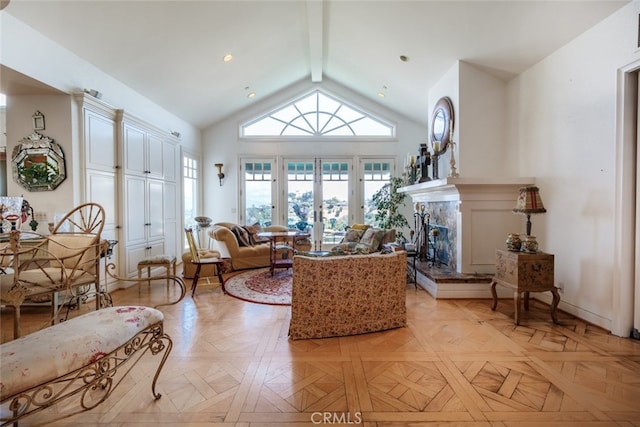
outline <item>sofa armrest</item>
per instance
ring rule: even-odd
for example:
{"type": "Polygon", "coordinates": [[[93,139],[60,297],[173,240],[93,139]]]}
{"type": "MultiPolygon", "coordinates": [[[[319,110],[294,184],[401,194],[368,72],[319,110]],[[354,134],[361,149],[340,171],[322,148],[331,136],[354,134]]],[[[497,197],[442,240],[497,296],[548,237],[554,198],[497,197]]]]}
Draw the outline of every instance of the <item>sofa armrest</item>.
{"type": "Polygon", "coordinates": [[[236,237],[230,229],[224,226],[220,225],[214,225],[212,229],[209,232],[209,236],[213,239],[223,244],[228,252],[230,257],[238,256],[239,250],[239,243],[236,237]]]}

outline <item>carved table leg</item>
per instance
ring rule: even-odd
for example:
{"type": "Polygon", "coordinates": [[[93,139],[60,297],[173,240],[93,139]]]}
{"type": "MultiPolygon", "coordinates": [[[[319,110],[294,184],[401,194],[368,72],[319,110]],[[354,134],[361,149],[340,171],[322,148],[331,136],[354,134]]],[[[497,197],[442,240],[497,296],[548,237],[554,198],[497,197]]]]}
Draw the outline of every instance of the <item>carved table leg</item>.
{"type": "Polygon", "coordinates": [[[516,325],[519,325],[519,311],[521,303],[521,294],[518,290],[514,291],[514,304],[515,306],[514,321],[516,325]]]}
{"type": "Polygon", "coordinates": [[[496,309],[498,300],[497,295],[496,288],[497,282],[493,281],[492,280],[491,287],[491,292],[493,299],[492,311],[495,311],[496,309]]]}
{"type": "Polygon", "coordinates": [[[550,291],[552,292],[553,298],[550,310],[552,319],[555,324],[559,323],[557,319],[556,312],[557,307],[560,301],[560,297],[557,288],[553,287],[550,291]]]}

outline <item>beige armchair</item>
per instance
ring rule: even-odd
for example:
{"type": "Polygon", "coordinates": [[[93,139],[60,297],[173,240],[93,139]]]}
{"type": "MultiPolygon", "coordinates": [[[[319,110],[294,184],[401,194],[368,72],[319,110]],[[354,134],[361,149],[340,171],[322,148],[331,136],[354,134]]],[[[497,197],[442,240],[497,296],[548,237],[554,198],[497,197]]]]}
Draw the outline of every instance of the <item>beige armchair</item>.
{"type": "Polygon", "coordinates": [[[104,208],[94,203],[86,203],[73,209],[56,225],[49,236],[42,236],[42,243],[28,248],[20,246],[20,231],[11,232],[10,243],[3,248],[0,259],[10,259],[13,278],[4,281],[0,297],[4,304],[14,307],[14,337],[20,336],[20,308],[26,300],[51,300],[52,323],[56,323],[59,306],[59,295],[63,293],[65,301],[78,296],[93,285],[96,293],[96,309],[100,309],[101,299],[99,262],[102,249],[101,234],[104,226],[105,216],[104,208]]]}

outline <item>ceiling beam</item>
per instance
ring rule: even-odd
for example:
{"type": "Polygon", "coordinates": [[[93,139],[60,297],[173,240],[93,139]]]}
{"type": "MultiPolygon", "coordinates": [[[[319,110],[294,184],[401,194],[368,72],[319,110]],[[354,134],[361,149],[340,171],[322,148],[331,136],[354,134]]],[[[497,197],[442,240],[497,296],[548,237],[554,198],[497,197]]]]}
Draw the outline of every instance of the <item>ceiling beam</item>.
{"type": "Polygon", "coordinates": [[[311,79],[314,83],[322,81],[323,67],[323,0],[307,0],[307,12],[309,43],[309,51],[311,79]]]}

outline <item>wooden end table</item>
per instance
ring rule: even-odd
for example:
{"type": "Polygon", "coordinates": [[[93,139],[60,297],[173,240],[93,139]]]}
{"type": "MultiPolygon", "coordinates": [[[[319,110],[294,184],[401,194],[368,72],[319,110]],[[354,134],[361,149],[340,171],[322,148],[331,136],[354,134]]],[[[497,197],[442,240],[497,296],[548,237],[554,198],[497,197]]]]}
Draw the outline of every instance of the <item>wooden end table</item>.
{"type": "Polygon", "coordinates": [[[257,233],[257,236],[270,239],[270,270],[272,277],[276,268],[293,268],[293,257],[289,258],[278,258],[278,249],[286,249],[295,252],[296,239],[306,238],[310,237],[311,234],[297,231],[276,231],[272,232],[263,232],[257,233]]]}
{"type": "Polygon", "coordinates": [[[529,293],[550,291],[553,296],[550,312],[553,322],[557,324],[556,310],[560,301],[560,297],[557,289],[554,285],[554,255],[540,252],[534,254],[496,249],[496,272],[491,284],[491,291],[493,299],[492,311],[495,311],[498,302],[496,288],[497,284],[514,290],[515,317],[514,322],[519,326],[519,315],[521,294],[524,293],[524,309],[529,310],[529,293]]]}

